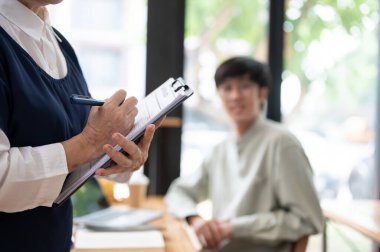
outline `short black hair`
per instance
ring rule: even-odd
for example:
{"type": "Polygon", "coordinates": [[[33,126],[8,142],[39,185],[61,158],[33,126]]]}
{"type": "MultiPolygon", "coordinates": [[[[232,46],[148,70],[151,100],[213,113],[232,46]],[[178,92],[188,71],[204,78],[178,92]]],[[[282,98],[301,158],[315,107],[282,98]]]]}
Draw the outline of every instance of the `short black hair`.
{"type": "Polygon", "coordinates": [[[272,79],[268,65],[259,62],[249,57],[245,57],[239,56],[241,57],[234,57],[227,60],[220,64],[215,73],[214,77],[217,89],[225,79],[233,77],[240,77],[248,74],[249,78],[254,82],[261,88],[266,87],[270,88],[272,79]]]}

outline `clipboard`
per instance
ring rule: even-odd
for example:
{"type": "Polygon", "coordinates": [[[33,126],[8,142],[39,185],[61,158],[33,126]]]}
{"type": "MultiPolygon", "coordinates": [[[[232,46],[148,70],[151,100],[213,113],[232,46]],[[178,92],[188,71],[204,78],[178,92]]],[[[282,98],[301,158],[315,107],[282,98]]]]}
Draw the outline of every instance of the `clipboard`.
{"type": "MultiPolygon", "coordinates": [[[[193,94],[193,90],[186,84],[182,78],[170,78],[137,103],[138,113],[135,119],[135,123],[133,129],[125,136],[136,143],[144,132],[146,127],[150,124],[153,124],[169,113],[193,94]]],[[[90,166],[83,166],[78,168],[67,176],[60,193],[54,202],[52,207],[56,207],[62,204],[91,177],[92,177],[97,169],[109,167],[112,161],[108,155],[104,154],[90,166]]],[[[120,145],[113,146],[118,151],[124,153],[120,145]]]]}

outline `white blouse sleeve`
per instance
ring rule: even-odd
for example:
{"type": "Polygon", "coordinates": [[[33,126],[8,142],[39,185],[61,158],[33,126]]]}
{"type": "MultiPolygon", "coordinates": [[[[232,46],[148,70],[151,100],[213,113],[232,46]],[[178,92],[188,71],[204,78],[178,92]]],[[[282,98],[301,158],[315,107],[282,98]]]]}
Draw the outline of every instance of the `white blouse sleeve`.
{"type": "Polygon", "coordinates": [[[0,211],[7,212],[16,212],[34,208],[40,206],[45,206],[50,207],[60,192],[65,179],[68,173],[68,169],[65,152],[63,146],[59,143],[35,147],[10,147],[10,142],[4,132],[0,129],[0,211]]]}

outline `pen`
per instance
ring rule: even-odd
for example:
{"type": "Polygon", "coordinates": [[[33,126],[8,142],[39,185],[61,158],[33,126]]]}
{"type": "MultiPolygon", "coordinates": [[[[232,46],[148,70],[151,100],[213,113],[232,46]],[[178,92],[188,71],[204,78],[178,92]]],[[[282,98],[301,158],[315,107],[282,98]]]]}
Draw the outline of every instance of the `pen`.
{"type": "Polygon", "coordinates": [[[100,100],[94,99],[88,96],[82,95],[81,95],[74,94],[70,96],[70,100],[72,104],[88,105],[91,106],[101,106],[104,104],[104,100],[100,100]]]}

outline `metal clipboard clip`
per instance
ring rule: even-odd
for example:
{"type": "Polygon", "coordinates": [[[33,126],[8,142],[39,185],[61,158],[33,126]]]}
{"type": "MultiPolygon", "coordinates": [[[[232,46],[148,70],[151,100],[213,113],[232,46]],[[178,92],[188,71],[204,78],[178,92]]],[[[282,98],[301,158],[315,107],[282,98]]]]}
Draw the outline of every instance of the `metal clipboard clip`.
{"type": "Polygon", "coordinates": [[[185,84],[183,79],[181,78],[177,78],[171,85],[175,92],[179,91],[179,90],[183,89],[183,91],[185,91],[189,89],[189,87],[185,84]]]}

